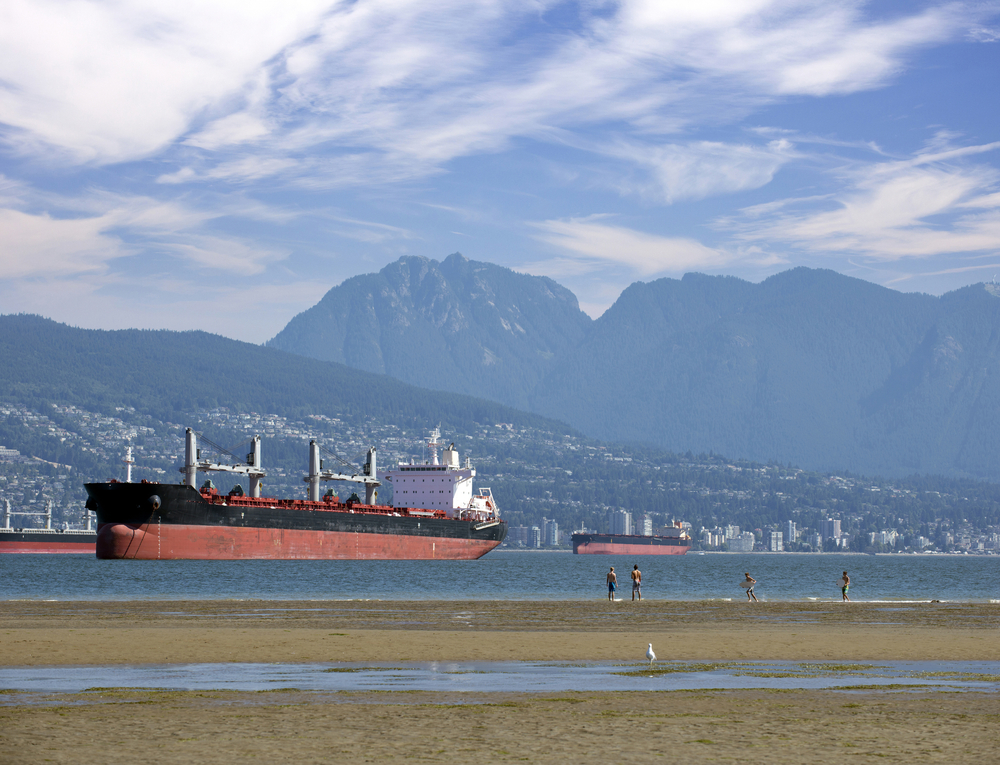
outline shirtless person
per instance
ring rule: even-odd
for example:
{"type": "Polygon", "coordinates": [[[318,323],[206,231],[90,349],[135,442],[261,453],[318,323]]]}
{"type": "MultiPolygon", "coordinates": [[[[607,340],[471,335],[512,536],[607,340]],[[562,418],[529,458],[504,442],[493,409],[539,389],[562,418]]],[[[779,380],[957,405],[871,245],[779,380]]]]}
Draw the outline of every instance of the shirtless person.
{"type": "Polygon", "coordinates": [[[613,601],[616,588],[616,583],[617,579],[614,571],[614,567],[610,567],[610,571],[607,575],[608,595],[609,601],[613,601]]]}
{"type": "Polygon", "coordinates": [[[751,599],[755,602],[758,602],[753,590],[756,580],[751,577],[748,572],[745,572],[745,584],[750,583],[746,588],[748,603],[751,599]]]}
{"type": "Polygon", "coordinates": [[[633,583],[632,588],[632,599],[634,603],[637,593],[640,602],[642,598],[641,593],[641,573],[636,563],[632,572],[631,573],[631,578],[633,583]]]}
{"type": "Polygon", "coordinates": [[[847,594],[849,589],[850,579],[847,572],[844,570],[843,575],[842,598],[843,601],[851,601],[847,594]]]}

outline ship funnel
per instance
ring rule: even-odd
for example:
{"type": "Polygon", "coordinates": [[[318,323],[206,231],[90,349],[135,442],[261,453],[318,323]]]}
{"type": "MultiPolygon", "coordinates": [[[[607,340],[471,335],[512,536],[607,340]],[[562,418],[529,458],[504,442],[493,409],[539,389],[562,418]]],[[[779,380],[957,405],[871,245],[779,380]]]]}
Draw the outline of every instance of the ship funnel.
{"type": "Polygon", "coordinates": [[[11,529],[11,502],[9,499],[5,499],[3,503],[3,529],[11,529]]]}

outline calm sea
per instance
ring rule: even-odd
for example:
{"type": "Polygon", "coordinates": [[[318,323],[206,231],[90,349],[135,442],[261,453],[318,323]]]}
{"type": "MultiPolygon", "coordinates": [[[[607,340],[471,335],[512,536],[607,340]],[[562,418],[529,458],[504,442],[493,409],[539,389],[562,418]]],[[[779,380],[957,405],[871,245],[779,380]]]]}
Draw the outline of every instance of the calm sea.
{"type": "Polygon", "coordinates": [[[637,562],[643,574],[643,596],[650,599],[697,600],[746,598],[739,584],[747,570],[758,582],[756,593],[760,600],[792,601],[841,599],[837,581],[845,569],[851,576],[850,596],[856,601],[1000,601],[1000,556],[878,556],[822,554],[695,554],[651,557],[579,556],[566,553],[495,551],[476,561],[101,561],[85,555],[0,555],[0,600],[25,599],[68,600],[199,599],[477,599],[545,600],[606,598],[605,574],[612,565],[623,582],[618,597],[630,599],[628,573],[637,562]]]}

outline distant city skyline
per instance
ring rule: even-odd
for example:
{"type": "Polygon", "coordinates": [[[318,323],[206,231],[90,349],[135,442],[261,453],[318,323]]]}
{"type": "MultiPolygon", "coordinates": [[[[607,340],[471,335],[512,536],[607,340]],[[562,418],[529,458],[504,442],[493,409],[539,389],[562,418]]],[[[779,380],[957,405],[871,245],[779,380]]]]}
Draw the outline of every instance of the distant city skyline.
{"type": "Polygon", "coordinates": [[[310,1],[281,4],[9,0],[0,37],[0,313],[32,312],[80,327],[199,329],[257,343],[273,337],[289,320],[350,276],[377,271],[404,254],[443,260],[451,252],[557,280],[575,293],[586,313],[597,318],[631,282],[703,272],[758,280],[795,266],[827,268],[899,290],[943,293],[1000,273],[1000,5],[992,2],[824,3],[816,0],[552,2],[310,1]]]}

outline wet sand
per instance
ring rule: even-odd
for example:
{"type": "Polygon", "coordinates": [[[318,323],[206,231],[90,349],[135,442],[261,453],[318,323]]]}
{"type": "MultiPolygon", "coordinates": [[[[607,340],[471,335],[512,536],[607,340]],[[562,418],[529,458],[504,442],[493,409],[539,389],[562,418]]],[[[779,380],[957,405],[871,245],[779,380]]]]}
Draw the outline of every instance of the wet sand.
{"type": "Polygon", "coordinates": [[[14,707],[0,707],[0,759],[6,763],[173,763],[294,762],[298,763],[419,761],[461,763],[539,762],[834,763],[870,760],[906,763],[994,763],[999,742],[997,695],[976,693],[774,691],[518,694],[466,694],[461,697],[418,693],[357,694],[108,692],[50,698],[14,707]]]}
{"type": "Polygon", "coordinates": [[[662,660],[1000,660],[1000,604],[874,604],[856,603],[632,602],[364,601],[129,601],[125,602],[5,602],[0,607],[1,666],[122,663],[406,661],[466,660],[629,661],[641,658],[650,641],[662,660]]]}
{"type": "MultiPolygon", "coordinates": [[[[0,763],[164,763],[269,761],[322,762],[383,762],[410,759],[438,762],[668,761],[699,762],[838,763],[854,755],[898,762],[995,762],[1000,738],[1000,700],[995,692],[857,688],[849,691],[685,691],[577,693],[279,692],[197,692],[101,690],[77,694],[0,693],[0,763]]],[[[638,661],[650,641],[662,660],[1000,660],[1000,604],[925,604],[682,602],[420,602],[132,601],[128,602],[5,602],[0,605],[0,664],[5,666],[222,662],[378,662],[460,660],[638,661]]]]}

